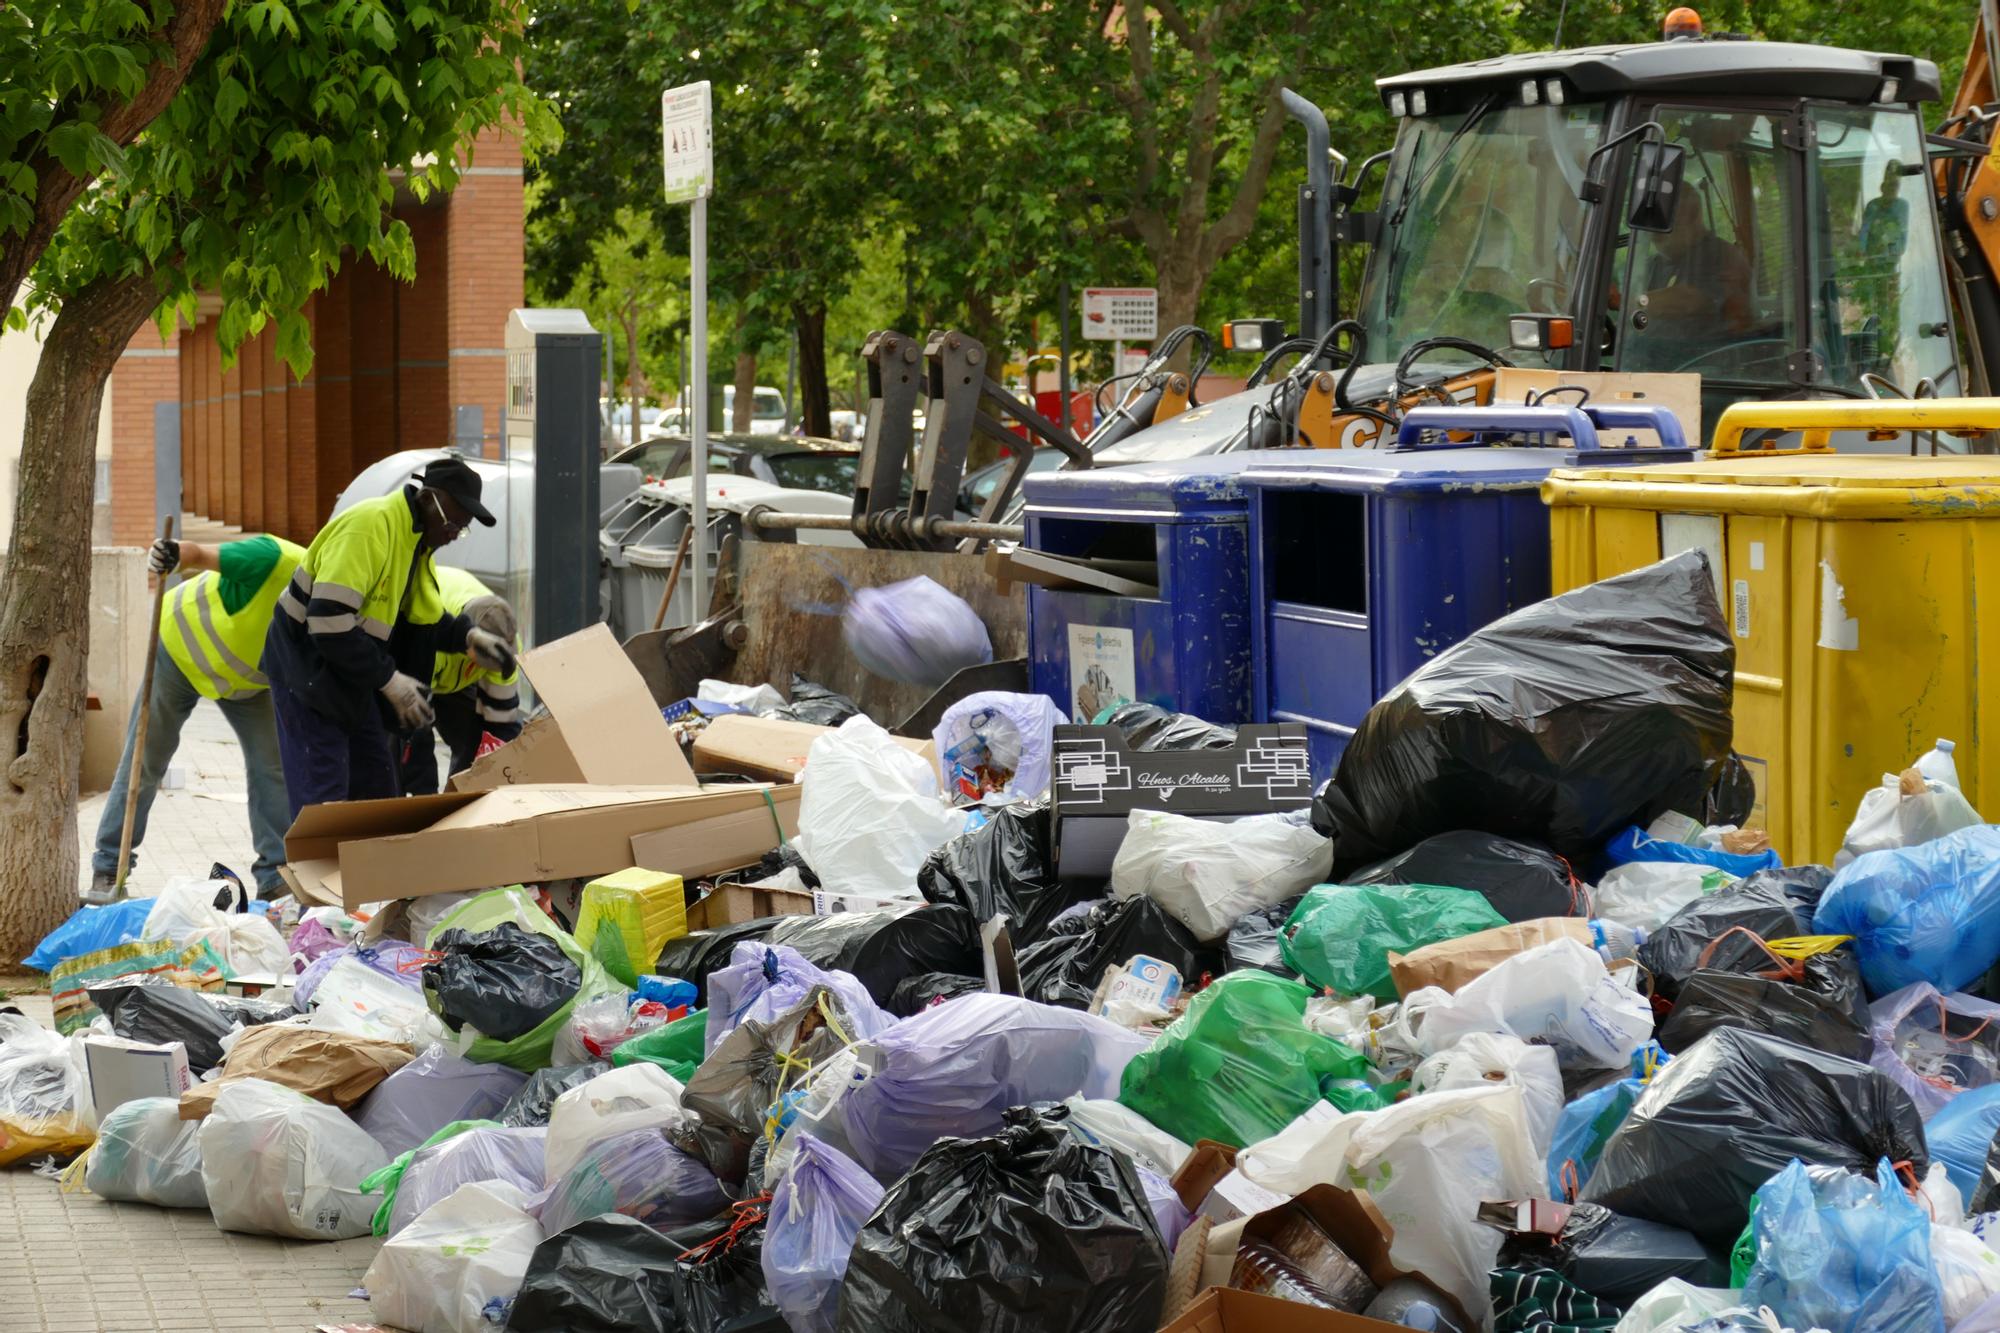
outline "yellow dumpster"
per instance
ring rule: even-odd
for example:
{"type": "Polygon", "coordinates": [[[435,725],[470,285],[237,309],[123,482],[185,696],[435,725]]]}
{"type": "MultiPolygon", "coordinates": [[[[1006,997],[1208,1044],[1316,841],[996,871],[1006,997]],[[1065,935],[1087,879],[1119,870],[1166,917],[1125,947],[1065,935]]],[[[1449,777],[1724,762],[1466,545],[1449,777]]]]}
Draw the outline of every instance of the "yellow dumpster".
{"type": "Polygon", "coordinates": [[[1981,722],[2000,712],[2000,456],[1918,457],[1835,453],[1825,443],[1830,431],[1940,430],[1967,433],[2000,427],[2000,398],[1908,402],[1744,404],[1723,413],[1709,457],[1694,463],[1553,472],[1541,491],[1551,511],[1553,586],[1563,591],[1693,548],[1708,552],[1724,614],[1736,638],[1735,745],[1757,779],[1758,809],[1753,816],[1789,863],[1830,861],[1866,790],[1928,750],[1937,737],[1954,738],[1965,796],[1989,818],[1999,817],[2000,751],[1981,746],[1981,722]],[[1801,433],[1804,447],[1743,449],[1744,434],[1773,430],[1801,433]],[[1988,614],[1979,616],[1982,573],[1988,614]]]}

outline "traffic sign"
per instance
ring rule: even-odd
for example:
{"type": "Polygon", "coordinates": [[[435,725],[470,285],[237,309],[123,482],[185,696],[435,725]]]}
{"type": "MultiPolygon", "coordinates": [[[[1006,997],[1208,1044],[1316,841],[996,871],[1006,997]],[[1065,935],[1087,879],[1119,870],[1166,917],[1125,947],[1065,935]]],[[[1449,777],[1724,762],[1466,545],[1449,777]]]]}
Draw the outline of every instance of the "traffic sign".
{"type": "Polygon", "coordinates": [[[1085,288],[1083,294],[1083,328],[1086,339],[1109,341],[1149,341],[1157,337],[1158,315],[1158,291],[1152,288],[1085,288]]]}

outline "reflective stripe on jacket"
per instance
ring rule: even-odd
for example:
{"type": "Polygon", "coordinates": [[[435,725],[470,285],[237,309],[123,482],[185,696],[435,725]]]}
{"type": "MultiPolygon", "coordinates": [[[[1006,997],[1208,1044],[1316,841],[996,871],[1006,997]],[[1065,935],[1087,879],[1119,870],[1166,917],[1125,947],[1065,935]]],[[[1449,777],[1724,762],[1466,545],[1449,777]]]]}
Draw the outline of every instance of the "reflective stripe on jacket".
{"type": "Polygon", "coordinates": [[[306,552],[292,543],[276,539],[280,554],[251,600],[232,614],[224,606],[221,574],[211,570],[181,582],[167,593],[162,611],[161,643],[200,695],[210,699],[238,699],[268,688],[268,680],[260,668],[267,633],[278,599],[306,552]]]}

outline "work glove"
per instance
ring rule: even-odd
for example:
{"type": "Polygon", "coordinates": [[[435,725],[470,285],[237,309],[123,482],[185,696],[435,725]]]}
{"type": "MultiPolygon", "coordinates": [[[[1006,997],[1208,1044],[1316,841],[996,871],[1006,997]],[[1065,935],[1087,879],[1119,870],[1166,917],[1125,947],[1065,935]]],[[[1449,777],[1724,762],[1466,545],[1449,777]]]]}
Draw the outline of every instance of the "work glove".
{"type": "Polygon", "coordinates": [[[431,726],[435,719],[434,709],[423,685],[410,675],[399,671],[394,674],[379,691],[388,701],[401,729],[407,732],[413,732],[431,726]]]}
{"type": "Polygon", "coordinates": [[[514,611],[503,598],[493,595],[472,598],[464,606],[463,613],[472,625],[490,632],[511,643],[515,639],[518,629],[514,611]]]}
{"type": "Polygon", "coordinates": [[[514,651],[506,640],[488,630],[475,627],[467,632],[467,652],[476,664],[504,678],[514,672],[516,664],[514,651]]]}
{"type": "Polygon", "coordinates": [[[164,537],[155,540],[150,549],[147,566],[150,573],[163,576],[174,570],[179,564],[181,555],[179,542],[164,537]]]}

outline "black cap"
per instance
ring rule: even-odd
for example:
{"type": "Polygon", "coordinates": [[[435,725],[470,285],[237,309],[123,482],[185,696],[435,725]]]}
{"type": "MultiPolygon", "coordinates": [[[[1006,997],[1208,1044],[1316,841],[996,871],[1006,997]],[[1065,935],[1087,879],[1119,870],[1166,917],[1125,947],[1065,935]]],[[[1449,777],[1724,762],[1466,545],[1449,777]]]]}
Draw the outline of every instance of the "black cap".
{"type": "Polygon", "coordinates": [[[481,502],[482,483],[479,474],[459,457],[445,457],[430,464],[418,477],[426,486],[450,496],[473,518],[488,527],[495,526],[496,520],[481,502]]]}

